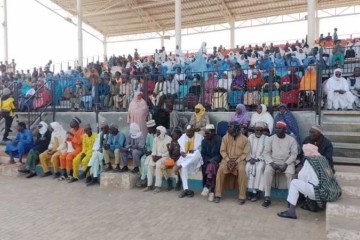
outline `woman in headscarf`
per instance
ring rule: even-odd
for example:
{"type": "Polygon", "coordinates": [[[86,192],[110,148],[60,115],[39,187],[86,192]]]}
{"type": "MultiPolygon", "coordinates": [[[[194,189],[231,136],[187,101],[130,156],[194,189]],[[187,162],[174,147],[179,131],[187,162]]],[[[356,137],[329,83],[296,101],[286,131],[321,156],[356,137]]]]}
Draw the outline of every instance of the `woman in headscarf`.
{"type": "Polygon", "coordinates": [[[275,126],[277,122],[282,121],[286,123],[287,127],[287,133],[295,137],[295,138],[299,145],[301,143],[298,125],[296,120],[293,114],[290,112],[285,104],[283,104],[279,106],[279,111],[277,115],[275,116],[274,121],[274,125],[273,129],[272,134],[275,134],[275,126]]]}
{"type": "Polygon", "coordinates": [[[291,181],[287,200],[289,204],[289,208],[285,211],[278,213],[279,217],[295,219],[297,218],[296,211],[296,206],[300,192],[307,197],[307,202],[315,202],[316,209],[310,209],[306,204],[304,209],[308,210],[317,211],[317,209],[324,209],[327,202],[335,202],[341,195],[341,189],[337,182],[333,172],[326,158],[319,153],[317,146],[310,144],[304,144],[303,149],[305,160],[304,165],[298,175],[298,178],[291,181]]]}
{"type": "Polygon", "coordinates": [[[38,126],[38,131],[37,138],[35,142],[34,146],[29,152],[27,156],[27,158],[25,168],[17,170],[20,172],[30,174],[25,178],[31,178],[37,175],[35,171],[37,165],[39,161],[39,155],[47,149],[50,142],[51,136],[51,132],[48,128],[48,124],[42,121],[41,121],[38,126]]]}
{"type": "Polygon", "coordinates": [[[247,90],[244,96],[244,104],[252,106],[253,105],[258,105],[260,102],[260,90],[263,83],[263,79],[262,74],[258,69],[254,69],[252,73],[252,77],[248,80],[247,89],[247,90]]]}
{"type": "Polygon", "coordinates": [[[205,83],[205,108],[210,109],[212,105],[213,95],[215,90],[217,86],[218,78],[216,73],[209,73],[209,78],[205,83]]]}
{"type": "Polygon", "coordinates": [[[268,127],[269,134],[272,133],[274,122],[274,120],[270,113],[267,110],[267,109],[266,105],[262,104],[259,104],[257,108],[255,113],[252,114],[250,123],[250,127],[253,128],[254,128],[256,123],[259,122],[265,122],[267,125],[267,129],[268,127]]]}
{"type": "Polygon", "coordinates": [[[51,170],[50,172],[48,164],[51,160],[54,170],[54,178],[56,178],[60,177],[59,167],[60,163],[59,161],[59,157],[62,153],[66,152],[66,143],[65,145],[67,135],[67,131],[57,122],[53,122],[49,124],[53,130],[51,134],[50,144],[49,142],[47,149],[42,152],[39,156],[40,162],[44,173],[40,176],[44,177],[52,175],[51,170]]]}
{"type": "Polygon", "coordinates": [[[35,110],[46,106],[50,104],[52,100],[52,98],[51,94],[47,88],[46,88],[43,80],[39,80],[36,84],[36,89],[37,89],[33,100],[32,103],[35,110]]]}
{"type": "Polygon", "coordinates": [[[229,105],[233,107],[237,105],[235,104],[242,103],[243,103],[243,97],[245,92],[247,88],[247,83],[248,79],[246,75],[241,69],[242,68],[237,68],[235,71],[235,76],[233,76],[233,80],[231,86],[231,90],[229,93],[229,105]]]}
{"type": "Polygon", "coordinates": [[[10,89],[6,88],[4,88],[2,92],[2,95],[0,103],[0,116],[5,119],[5,129],[3,137],[3,141],[7,141],[11,139],[8,139],[9,132],[11,131],[11,127],[13,120],[13,115],[14,117],[13,111],[15,110],[14,99],[14,98],[10,96],[12,94],[11,93],[10,89]]]}
{"type": "Polygon", "coordinates": [[[205,132],[205,129],[206,125],[210,123],[209,118],[206,112],[206,110],[203,106],[203,105],[199,103],[195,107],[195,111],[190,120],[189,125],[191,125],[195,131],[196,132],[197,132],[203,136],[204,136],[205,132]]]}
{"type": "Polygon", "coordinates": [[[294,67],[290,67],[287,72],[288,74],[281,78],[280,85],[280,89],[281,91],[280,96],[280,100],[282,104],[292,104],[293,106],[297,106],[298,102],[299,91],[299,87],[301,79],[300,78],[296,73],[296,68],[294,67]]]}
{"type": "Polygon", "coordinates": [[[149,114],[149,110],[148,106],[145,101],[142,97],[142,93],[140,92],[136,92],[134,98],[131,102],[129,106],[128,113],[128,117],[127,121],[129,124],[134,123],[138,124],[143,134],[146,135],[147,131],[146,122],[148,119],[149,114]]]}
{"type": "MultiPolygon", "coordinates": [[[[129,133],[126,138],[125,148],[122,150],[121,159],[123,167],[120,171],[121,172],[129,171],[127,166],[128,164],[127,158],[128,160],[128,154],[131,154],[133,161],[133,163],[134,169],[130,172],[135,173],[139,173],[140,159],[145,152],[146,134],[142,133],[140,128],[138,124],[136,123],[131,123],[129,129],[129,133]]],[[[146,127],[146,122],[145,125],[146,127]]]]}
{"type": "Polygon", "coordinates": [[[240,125],[245,126],[247,127],[250,122],[250,120],[249,113],[248,113],[244,104],[238,104],[236,107],[236,111],[231,117],[231,122],[238,122],[240,125]]]}
{"type": "Polygon", "coordinates": [[[282,76],[286,75],[286,71],[287,71],[285,60],[281,55],[280,53],[276,53],[275,56],[274,62],[275,64],[276,72],[280,77],[284,77],[282,76]]]}

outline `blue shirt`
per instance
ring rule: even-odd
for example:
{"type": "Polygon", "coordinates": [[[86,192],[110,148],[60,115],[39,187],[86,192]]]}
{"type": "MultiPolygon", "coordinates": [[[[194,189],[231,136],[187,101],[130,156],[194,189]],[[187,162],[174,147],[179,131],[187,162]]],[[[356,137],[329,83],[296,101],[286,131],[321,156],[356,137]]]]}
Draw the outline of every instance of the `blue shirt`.
{"type": "Polygon", "coordinates": [[[204,163],[206,163],[212,160],[216,161],[218,164],[222,158],[220,153],[220,149],[222,140],[221,136],[215,135],[215,139],[214,143],[206,139],[204,139],[202,140],[201,149],[201,153],[204,163]]]}
{"type": "Polygon", "coordinates": [[[113,135],[114,134],[109,134],[109,137],[107,143],[112,151],[115,151],[115,149],[119,149],[123,147],[124,147],[125,143],[125,135],[123,133],[119,132],[117,133],[119,134],[113,135]]]}

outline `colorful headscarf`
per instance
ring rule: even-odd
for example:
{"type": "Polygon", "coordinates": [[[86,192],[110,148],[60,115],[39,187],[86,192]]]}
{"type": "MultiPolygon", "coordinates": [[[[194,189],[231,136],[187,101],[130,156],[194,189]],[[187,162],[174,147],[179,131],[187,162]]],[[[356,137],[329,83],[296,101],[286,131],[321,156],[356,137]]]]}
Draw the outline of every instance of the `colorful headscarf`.
{"type": "Polygon", "coordinates": [[[241,113],[239,114],[236,113],[232,116],[231,121],[235,121],[239,123],[240,124],[248,124],[249,121],[250,123],[250,118],[248,113],[244,104],[238,104],[236,107],[236,109],[241,109],[241,113]]]}
{"type": "Polygon", "coordinates": [[[318,147],[314,145],[309,143],[310,144],[304,144],[302,148],[305,156],[318,156],[322,155],[318,152],[318,147]]]}
{"type": "Polygon", "coordinates": [[[195,107],[195,109],[199,109],[200,111],[197,113],[195,112],[196,121],[197,123],[201,121],[204,116],[206,112],[206,109],[204,108],[202,104],[198,103],[195,107]]]}
{"type": "Polygon", "coordinates": [[[39,132],[42,136],[43,135],[47,132],[48,128],[48,124],[42,121],[39,123],[39,128],[40,126],[39,131],[39,132]]]}

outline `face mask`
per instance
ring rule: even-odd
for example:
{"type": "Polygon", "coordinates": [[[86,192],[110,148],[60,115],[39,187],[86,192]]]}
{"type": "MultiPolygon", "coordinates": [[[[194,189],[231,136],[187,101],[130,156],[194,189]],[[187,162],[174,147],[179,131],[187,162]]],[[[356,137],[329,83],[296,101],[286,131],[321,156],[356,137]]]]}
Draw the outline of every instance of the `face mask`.
{"type": "Polygon", "coordinates": [[[80,85],[76,85],[76,88],[80,88],[80,85]]]}
{"type": "Polygon", "coordinates": [[[291,75],[291,71],[287,71],[287,74],[290,75],[291,75]]]}

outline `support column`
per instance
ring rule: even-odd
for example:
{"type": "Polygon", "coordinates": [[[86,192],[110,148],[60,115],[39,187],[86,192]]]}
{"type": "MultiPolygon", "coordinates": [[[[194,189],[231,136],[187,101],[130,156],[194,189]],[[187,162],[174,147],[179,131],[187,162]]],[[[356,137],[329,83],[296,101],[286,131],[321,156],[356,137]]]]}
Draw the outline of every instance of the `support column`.
{"type": "Polygon", "coordinates": [[[320,24],[320,18],[316,17],[315,22],[315,39],[318,39],[320,36],[320,28],[319,30],[320,24]]]}
{"type": "Polygon", "coordinates": [[[161,40],[161,46],[159,47],[163,47],[164,45],[164,36],[165,34],[163,30],[160,40],[161,40]]]}
{"type": "Polygon", "coordinates": [[[104,34],[103,47],[103,56],[104,60],[107,59],[107,38],[104,34]]]}
{"type": "Polygon", "coordinates": [[[230,28],[230,45],[231,49],[234,49],[235,47],[235,20],[233,19],[229,22],[230,28]]]}
{"type": "Polygon", "coordinates": [[[3,0],[3,11],[4,17],[3,22],[4,40],[4,61],[8,61],[8,35],[7,18],[7,0],[3,0]]]}
{"type": "Polygon", "coordinates": [[[82,26],[82,0],[77,0],[77,8],[78,20],[77,24],[78,30],[78,66],[79,66],[83,67],[83,43],[82,26]]]}
{"type": "Polygon", "coordinates": [[[308,16],[307,14],[308,27],[307,42],[309,46],[310,47],[312,47],[314,45],[315,41],[316,25],[315,21],[316,9],[316,1],[318,0],[307,0],[307,6],[308,16]]]}
{"type": "Polygon", "coordinates": [[[180,50],[181,50],[181,21],[182,23],[181,14],[181,0],[175,0],[175,31],[176,45],[178,45],[180,50]]]}

